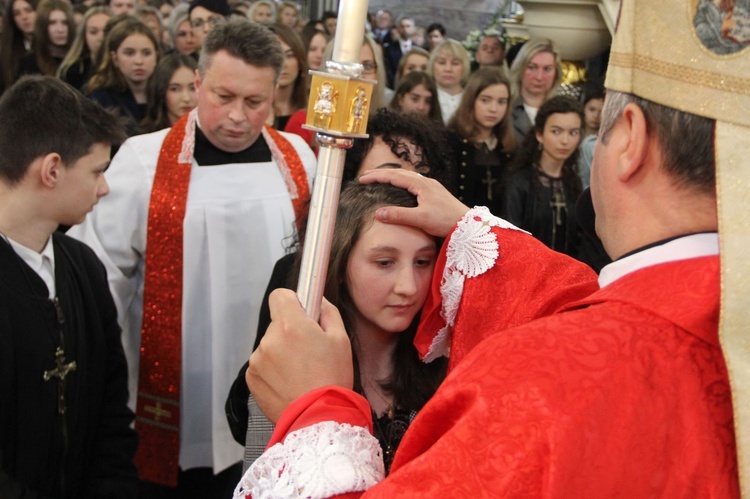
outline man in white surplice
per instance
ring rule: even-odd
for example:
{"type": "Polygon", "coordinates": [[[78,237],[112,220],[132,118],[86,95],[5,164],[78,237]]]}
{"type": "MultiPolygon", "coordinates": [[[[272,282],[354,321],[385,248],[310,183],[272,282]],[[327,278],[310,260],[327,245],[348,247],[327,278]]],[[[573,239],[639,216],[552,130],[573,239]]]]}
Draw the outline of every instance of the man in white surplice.
{"type": "Polygon", "coordinates": [[[272,105],[284,55],[273,35],[250,23],[234,21],[214,29],[207,38],[196,75],[199,106],[170,129],[131,138],[118,150],[106,175],[112,192],[81,225],[72,228],[69,234],[88,243],[105,263],[123,331],[123,340],[130,367],[129,387],[133,406],[138,392],[138,376],[144,294],[144,265],[152,251],[167,251],[162,245],[146,248],[147,237],[151,241],[149,206],[153,209],[158,188],[170,193],[173,185],[158,187],[157,162],[161,171],[166,149],[176,146],[181,161],[188,165],[182,249],[183,276],[170,276],[182,282],[182,358],[179,430],[179,473],[195,468],[212,468],[215,475],[240,461],[243,449],[233,440],[223,412],[224,402],[237,370],[252,347],[261,301],[275,261],[284,255],[284,244],[293,233],[300,205],[308,194],[315,167],[315,156],[300,137],[268,130],[263,125],[272,105]]]}

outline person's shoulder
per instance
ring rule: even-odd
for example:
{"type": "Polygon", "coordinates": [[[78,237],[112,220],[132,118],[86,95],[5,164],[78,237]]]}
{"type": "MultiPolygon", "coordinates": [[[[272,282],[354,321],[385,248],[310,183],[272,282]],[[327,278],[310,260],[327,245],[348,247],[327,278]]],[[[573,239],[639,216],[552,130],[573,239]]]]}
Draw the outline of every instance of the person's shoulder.
{"type": "Polygon", "coordinates": [[[68,235],[58,231],[53,234],[53,243],[64,251],[64,253],[77,263],[85,267],[87,274],[89,274],[91,269],[104,270],[103,265],[93,250],[85,243],[68,235]]]}
{"type": "Polygon", "coordinates": [[[580,147],[583,149],[588,149],[593,150],[596,144],[598,136],[595,133],[584,138],[581,143],[580,147]]]}
{"type": "Polygon", "coordinates": [[[110,194],[102,199],[99,204],[110,204],[115,198],[120,202],[130,202],[135,200],[131,197],[135,191],[140,199],[144,185],[151,185],[164,140],[167,134],[172,129],[168,128],[147,134],[138,135],[128,138],[117,151],[112,160],[106,175],[107,180],[110,184],[110,194]],[[125,197],[117,194],[126,192],[130,193],[125,197]]]}
{"type": "Polygon", "coordinates": [[[136,144],[140,144],[152,142],[156,142],[160,143],[163,142],[166,136],[171,130],[171,128],[163,128],[163,129],[152,132],[136,135],[133,136],[127,139],[126,142],[130,142],[136,144]]]}
{"type": "Polygon", "coordinates": [[[451,147],[456,147],[467,146],[469,145],[469,141],[460,136],[456,131],[452,129],[446,128],[444,135],[447,142],[451,147]]]}
{"type": "Polygon", "coordinates": [[[308,163],[311,162],[317,164],[315,157],[315,155],[310,147],[300,135],[294,133],[282,131],[278,131],[279,134],[288,141],[300,156],[301,161],[308,163]]]}
{"type": "Polygon", "coordinates": [[[36,61],[36,56],[32,51],[28,51],[20,58],[18,68],[18,74],[21,76],[25,75],[38,74],[40,71],[36,61]]]}
{"type": "Polygon", "coordinates": [[[125,141],[115,157],[121,153],[130,152],[151,154],[154,147],[160,148],[171,128],[167,128],[153,132],[132,136],[125,141]]]}
{"type": "Polygon", "coordinates": [[[88,98],[106,108],[113,108],[119,105],[117,94],[113,89],[105,88],[100,88],[95,90],[88,95],[88,98]]]}

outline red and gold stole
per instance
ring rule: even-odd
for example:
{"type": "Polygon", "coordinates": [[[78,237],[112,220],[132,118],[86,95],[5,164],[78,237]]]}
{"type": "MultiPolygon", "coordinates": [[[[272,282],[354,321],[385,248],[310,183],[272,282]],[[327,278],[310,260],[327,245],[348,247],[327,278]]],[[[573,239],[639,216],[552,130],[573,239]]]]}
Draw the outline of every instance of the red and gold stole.
{"type": "MultiPolygon", "coordinates": [[[[136,425],[140,441],[135,460],[140,479],[170,486],[176,486],[179,468],[181,363],[182,343],[183,226],[190,180],[195,142],[196,109],[181,118],[167,134],[161,148],[151,192],[148,217],[145,275],[136,425]]],[[[310,195],[306,172],[297,152],[287,139],[273,129],[266,127],[262,132],[287,186],[299,226],[310,195]]]]}

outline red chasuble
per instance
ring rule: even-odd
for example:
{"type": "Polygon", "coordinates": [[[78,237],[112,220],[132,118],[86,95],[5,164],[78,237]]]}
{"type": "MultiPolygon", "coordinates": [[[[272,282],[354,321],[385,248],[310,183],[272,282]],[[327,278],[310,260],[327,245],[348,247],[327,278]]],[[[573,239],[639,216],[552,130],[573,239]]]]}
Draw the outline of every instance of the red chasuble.
{"type": "MultiPolygon", "coordinates": [[[[410,427],[397,451],[390,476],[363,493],[365,497],[508,497],[737,498],[739,493],[731,396],[726,368],[718,339],[719,295],[719,260],[717,255],[654,265],[632,272],[585,298],[571,301],[556,313],[513,329],[505,329],[508,321],[490,314],[481,325],[483,340],[459,362],[410,427]]],[[[348,390],[324,388],[297,400],[282,414],[272,444],[309,430],[318,421],[336,421],[364,428],[370,424],[369,410],[361,397],[348,390]]],[[[487,271],[465,281],[465,300],[474,288],[489,291],[488,298],[499,304],[526,297],[504,297],[494,292],[498,283],[480,282],[497,278],[487,271]]],[[[517,234],[495,226],[501,253],[508,237],[515,238],[517,234]]],[[[457,311],[455,329],[461,330],[461,310],[457,311]]],[[[337,492],[359,492],[369,487],[349,488],[337,492]]],[[[544,287],[537,289],[536,299],[543,300],[544,287]]],[[[553,300],[562,290],[552,287],[553,300]]],[[[532,312],[544,309],[532,303],[532,312]]],[[[559,258],[550,252],[547,259],[559,258]]]]}

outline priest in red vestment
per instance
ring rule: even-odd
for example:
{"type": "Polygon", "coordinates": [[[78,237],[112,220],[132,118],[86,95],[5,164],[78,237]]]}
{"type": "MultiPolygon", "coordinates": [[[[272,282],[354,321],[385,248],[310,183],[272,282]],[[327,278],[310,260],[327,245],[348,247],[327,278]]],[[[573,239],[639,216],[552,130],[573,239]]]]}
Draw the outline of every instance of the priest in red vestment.
{"type": "Polygon", "coordinates": [[[726,260],[733,261],[733,226],[722,198],[747,185],[732,177],[747,161],[750,93],[750,58],[734,58],[730,67],[698,44],[690,18],[676,18],[668,13],[696,7],[688,0],[622,0],[620,23],[612,49],[607,84],[609,89],[592,169],[591,194],[596,217],[596,231],[614,262],[603,269],[596,284],[567,257],[542,248],[534,239],[481,208],[468,209],[431,181],[408,172],[378,171],[367,174],[362,182],[389,182],[408,189],[420,199],[417,209],[382,208],[376,213],[381,222],[413,224],[435,235],[448,236],[436,270],[436,291],[427,306],[415,344],[426,359],[451,354],[451,373],[405,434],[388,477],[384,479],[379,447],[372,437],[368,402],[352,391],[352,365],[346,361],[350,347],[337,310],[324,302],[319,325],[306,317],[292,292],[279,290],[271,296],[272,325],[251,360],[246,378],[258,404],[277,425],[270,447],[245,474],[234,497],[339,496],[394,497],[740,497],[740,487],[747,488],[744,450],[747,384],[737,382],[748,369],[737,361],[736,353],[747,353],[746,329],[734,319],[733,287],[723,296],[721,287],[734,282],[725,271],[726,260]],[[655,42],[671,35],[670,48],[655,42]],[[696,58],[705,73],[694,72],[696,58]]]}

